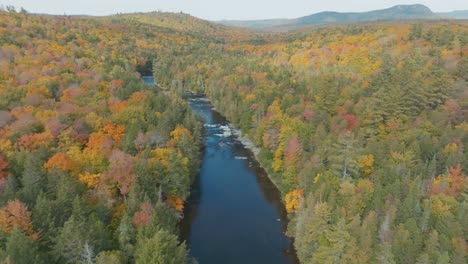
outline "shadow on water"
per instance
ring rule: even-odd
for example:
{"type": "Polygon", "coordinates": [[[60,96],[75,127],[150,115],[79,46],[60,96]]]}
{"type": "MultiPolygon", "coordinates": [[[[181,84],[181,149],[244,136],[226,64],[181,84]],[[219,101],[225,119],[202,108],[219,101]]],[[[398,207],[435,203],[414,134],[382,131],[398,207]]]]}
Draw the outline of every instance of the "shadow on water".
{"type": "Polygon", "coordinates": [[[220,263],[298,263],[291,239],[287,238],[284,234],[287,226],[287,215],[281,200],[281,195],[249,149],[245,148],[232,132],[226,119],[214,110],[208,101],[203,98],[189,98],[189,103],[194,111],[204,119],[206,129],[204,138],[205,146],[200,172],[193,186],[191,195],[187,202],[181,227],[182,239],[187,241],[191,255],[197,259],[201,264],[220,263]]]}

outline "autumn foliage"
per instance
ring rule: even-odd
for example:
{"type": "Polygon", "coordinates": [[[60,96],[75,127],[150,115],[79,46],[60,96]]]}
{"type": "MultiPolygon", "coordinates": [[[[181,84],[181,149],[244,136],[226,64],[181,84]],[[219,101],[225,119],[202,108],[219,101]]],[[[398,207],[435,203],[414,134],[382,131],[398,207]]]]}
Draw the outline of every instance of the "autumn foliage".
{"type": "Polygon", "coordinates": [[[67,154],[63,153],[58,153],[53,156],[44,164],[44,168],[45,168],[50,171],[55,168],[60,169],[65,171],[74,172],[78,169],[73,159],[68,156],[67,154]]]}
{"type": "Polygon", "coordinates": [[[79,181],[87,185],[88,188],[96,188],[101,180],[102,174],[100,173],[93,174],[89,172],[86,172],[79,174],[79,178],[78,176],[79,181]]]}
{"type": "Polygon", "coordinates": [[[173,195],[172,195],[165,201],[167,205],[175,209],[176,211],[181,212],[183,211],[184,207],[184,200],[180,197],[173,195]]]}
{"type": "Polygon", "coordinates": [[[116,143],[120,143],[122,139],[123,133],[124,135],[125,130],[124,126],[120,125],[116,125],[111,123],[109,123],[102,128],[103,133],[110,136],[114,139],[116,143]]]}
{"type": "Polygon", "coordinates": [[[154,210],[151,204],[147,203],[142,203],[138,212],[136,212],[132,219],[132,223],[138,228],[142,227],[141,226],[149,224],[152,216],[154,212],[154,210]]]}
{"type": "MultiPolygon", "coordinates": [[[[142,23],[127,17],[95,19],[84,19],[76,17],[33,15],[5,11],[0,7],[0,208],[0,229],[5,233],[0,245],[1,251],[0,262],[23,263],[78,263],[84,261],[84,254],[91,262],[102,263],[98,255],[114,252],[123,259],[136,259],[137,244],[146,237],[138,236],[134,229],[149,223],[155,203],[161,202],[158,212],[165,215],[167,222],[156,224],[176,241],[177,231],[172,225],[177,223],[186,198],[198,167],[200,140],[192,135],[200,135],[198,122],[186,102],[173,93],[164,92],[143,82],[140,75],[141,65],[150,68],[158,53],[171,47],[193,43],[193,38],[187,39],[178,32],[157,29],[149,23],[142,23]],[[16,248],[23,248],[29,254],[22,259],[17,252],[16,248]],[[176,197],[169,204],[163,201],[172,195],[176,197]]],[[[159,230],[146,230],[146,235],[152,236],[159,230]]],[[[152,73],[149,69],[144,69],[146,74],[152,73]]]]}
{"type": "Polygon", "coordinates": [[[457,167],[448,167],[448,174],[442,175],[437,176],[433,181],[431,186],[430,195],[436,195],[441,193],[452,196],[457,196],[465,190],[466,181],[466,177],[463,173],[460,164],[457,164],[457,167]]]}
{"type": "Polygon", "coordinates": [[[11,232],[15,228],[16,228],[24,232],[30,236],[35,239],[39,239],[39,234],[33,230],[33,226],[31,220],[31,213],[28,209],[26,205],[18,200],[10,200],[0,211],[0,227],[3,231],[7,233],[11,232]]]}
{"type": "Polygon", "coordinates": [[[359,158],[358,163],[359,163],[362,173],[366,176],[367,176],[371,175],[374,169],[374,164],[375,160],[373,155],[371,154],[363,156],[360,160],[359,158]]]}
{"type": "Polygon", "coordinates": [[[80,263],[85,252],[92,263],[112,255],[114,263],[142,258],[138,254],[145,251],[151,256],[162,256],[147,241],[159,242],[162,234],[169,233],[178,247],[176,225],[199,165],[200,126],[185,101],[178,97],[186,89],[205,93],[216,109],[238,128],[255,144],[260,162],[281,192],[290,218],[287,234],[293,235],[298,259],[304,263],[466,263],[466,187],[467,156],[466,87],[468,72],[467,23],[463,21],[399,21],[335,25],[280,32],[254,31],[217,25],[187,15],[155,12],[147,14],[121,14],[109,17],[46,16],[0,11],[0,227],[6,235],[0,241],[0,262],[23,263],[42,263],[51,260],[61,263],[80,263]],[[144,85],[137,70],[150,66],[158,86],[144,85]],[[39,261],[19,261],[15,250],[27,246],[29,257],[40,251],[39,261]],[[28,237],[12,232],[15,228],[28,237]],[[147,225],[156,218],[156,225],[147,225]]]}
{"type": "Polygon", "coordinates": [[[286,210],[288,213],[292,213],[297,212],[300,208],[301,200],[303,197],[303,190],[299,189],[296,189],[286,194],[285,199],[285,204],[286,210]]]}
{"type": "Polygon", "coordinates": [[[49,133],[40,133],[38,134],[33,134],[25,135],[20,138],[16,144],[18,148],[24,148],[31,151],[37,150],[40,147],[46,147],[50,145],[53,139],[53,136],[49,133]]]}
{"type": "Polygon", "coordinates": [[[136,178],[135,171],[135,164],[134,157],[119,150],[114,150],[109,160],[110,162],[110,170],[103,175],[111,182],[115,182],[121,194],[125,196],[129,193],[130,189],[136,178]]]}
{"type": "Polygon", "coordinates": [[[0,179],[4,179],[8,174],[7,168],[8,170],[9,163],[4,155],[0,154],[0,179]]]}
{"type": "Polygon", "coordinates": [[[193,140],[193,137],[190,131],[186,128],[180,125],[179,125],[170,133],[171,139],[167,144],[168,147],[172,147],[176,145],[180,140],[183,135],[187,136],[190,140],[193,140]]]}

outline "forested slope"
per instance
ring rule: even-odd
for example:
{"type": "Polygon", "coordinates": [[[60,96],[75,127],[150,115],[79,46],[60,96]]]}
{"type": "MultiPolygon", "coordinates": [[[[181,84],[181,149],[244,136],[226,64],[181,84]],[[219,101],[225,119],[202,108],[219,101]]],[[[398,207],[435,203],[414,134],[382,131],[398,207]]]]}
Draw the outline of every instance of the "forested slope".
{"type": "Polygon", "coordinates": [[[302,263],[466,263],[468,222],[466,211],[467,131],[468,24],[452,22],[409,23],[384,23],[326,27],[273,35],[255,35],[248,41],[241,39],[216,45],[193,47],[181,56],[159,56],[156,62],[155,78],[173,89],[198,89],[206,92],[216,108],[253,140],[260,149],[259,159],[284,195],[286,207],[290,214],[289,234],[295,237],[295,245],[302,263]]]}
{"type": "Polygon", "coordinates": [[[163,46],[187,40],[174,31],[163,30],[136,23],[122,23],[109,19],[34,16],[30,15],[0,12],[0,257],[3,263],[171,263],[185,263],[188,259],[186,246],[178,242],[177,222],[182,217],[183,201],[188,196],[191,184],[199,166],[200,125],[185,102],[173,94],[164,94],[152,87],[144,84],[135,69],[163,46]]]}
{"type": "Polygon", "coordinates": [[[2,188],[0,217],[2,258],[18,263],[30,263],[23,256],[26,250],[38,260],[75,263],[93,251],[98,263],[157,262],[150,257],[173,257],[178,264],[186,261],[186,247],[177,243],[175,226],[197,167],[200,128],[185,103],[175,95],[185,90],[204,91],[219,111],[238,127],[260,148],[259,159],[283,195],[290,218],[289,233],[293,237],[301,263],[466,263],[468,221],[466,211],[467,132],[468,24],[464,22],[411,22],[332,26],[281,33],[255,32],[218,26],[181,14],[156,13],[123,15],[100,18],[48,17],[0,13],[0,165],[2,188]],[[135,69],[152,59],[156,82],[170,92],[162,93],[142,84],[135,69]]]}

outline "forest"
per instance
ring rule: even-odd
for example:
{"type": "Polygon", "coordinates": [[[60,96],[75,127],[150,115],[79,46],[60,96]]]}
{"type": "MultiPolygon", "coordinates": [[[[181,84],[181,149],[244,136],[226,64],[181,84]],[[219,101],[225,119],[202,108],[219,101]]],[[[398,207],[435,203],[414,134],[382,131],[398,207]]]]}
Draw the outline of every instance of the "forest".
{"type": "Polygon", "coordinates": [[[289,218],[288,235],[294,238],[294,244],[300,263],[467,263],[467,182],[468,156],[464,146],[468,144],[468,23],[463,21],[426,21],[380,22],[313,27],[284,32],[258,31],[216,25],[187,15],[157,12],[96,17],[43,16],[0,11],[0,260],[7,263],[191,263],[185,243],[179,240],[177,224],[183,216],[184,204],[199,168],[203,128],[181,96],[184,90],[203,91],[221,113],[259,147],[258,159],[281,192],[289,218]],[[150,63],[158,86],[144,85],[137,70],[150,63]]]}
{"type": "Polygon", "coordinates": [[[171,93],[166,93],[144,84],[136,70],[140,65],[144,65],[149,52],[159,47],[158,39],[168,44],[181,38],[176,33],[155,31],[149,38],[150,29],[142,25],[65,17],[44,17],[2,12],[0,16],[0,200],[0,257],[3,263],[169,263],[187,263],[187,249],[184,243],[179,243],[177,223],[182,216],[184,203],[198,169],[201,139],[201,127],[185,101],[171,93]]]}

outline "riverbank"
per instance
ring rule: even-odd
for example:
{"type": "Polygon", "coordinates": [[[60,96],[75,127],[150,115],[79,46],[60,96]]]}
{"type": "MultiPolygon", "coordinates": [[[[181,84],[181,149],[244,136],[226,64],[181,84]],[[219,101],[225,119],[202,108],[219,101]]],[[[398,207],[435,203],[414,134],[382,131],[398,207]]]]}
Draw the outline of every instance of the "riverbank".
{"type": "MultiPolygon", "coordinates": [[[[268,172],[268,171],[259,156],[260,152],[261,151],[259,147],[254,144],[250,139],[243,135],[242,131],[240,131],[240,129],[235,128],[235,126],[230,122],[229,124],[232,126],[235,131],[235,135],[237,136],[239,141],[248,149],[252,152],[256,160],[260,165],[265,172],[268,177],[273,185],[277,188],[283,198],[284,194],[281,191],[278,184],[268,172]]],[[[282,198],[281,201],[284,206],[284,201],[282,198]]]]}
{"type": "Polygon", "coordinates": [[[196,258],[202,263],[298,263],[295,251],[291,240],[285,235],[288,219],[280,193],[256,158],[254,145],[219,113],[215,111],[207,97],[193,99],[188,99],[193,111],[203,118],[205,130],[204,141],[205,147],[199,176],[193,187],[191,196],[188,201],[181,226],[182,238],[186,240],[192,254],[196,258]]]}
{"type": "MultiPolygon", "coordinates": [[[[248,149],[252,152],[256,160],[264,171],[270,180],[271,182],[277,189],[281,194],[282,198],[286,195],[281,191],[281,189],[278,184],[275,180],[270,173],[267,172],[270,171],[266,169],[269,164],[264,164],[260,158],[259,156],[260,152],[261,151],[259,147],[254,144],[253,141],[243,134],[241,130],[235,127],[235,126],[227,117],[217,110],[217,109],[213,104],[212,110],[215,111],[225,118],[229,123],[229,124],[235,132],[234,133],[238,138],[239,141],[248,149]]],[[[211,105],[211,100],[207,97],[209,96],[204,95],[203,97],[205,97],[210,103],[211,105]]],[[[284,201],[285,200],[281,199],[281,201],[284,207],[284,201]]]]}

